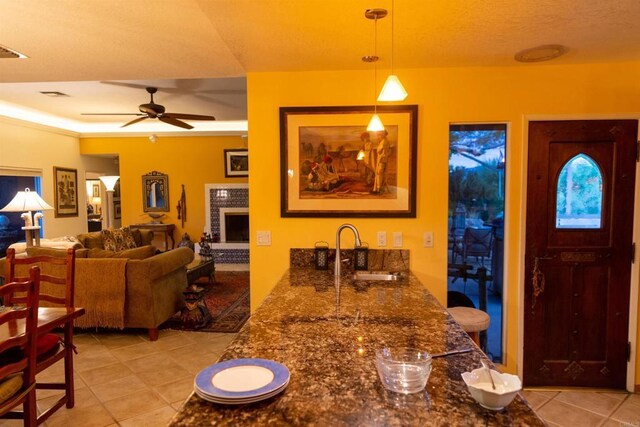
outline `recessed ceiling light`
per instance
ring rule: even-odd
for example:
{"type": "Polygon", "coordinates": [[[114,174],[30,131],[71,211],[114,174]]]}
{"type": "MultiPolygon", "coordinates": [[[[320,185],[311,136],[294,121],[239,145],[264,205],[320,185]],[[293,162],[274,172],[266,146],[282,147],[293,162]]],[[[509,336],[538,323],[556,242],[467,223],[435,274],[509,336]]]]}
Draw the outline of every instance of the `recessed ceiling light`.
{"type": "Polygon", "coordinates": [[[568,48],[562,45],[555,45],[543,45],[521,51],[515,54],[515,60],[521,62],[540,62],[554,59],[564,54],[568,51],[568,48]]]}
{"type": "Polygon", "coordinates": [[[47,96],[52,97],[68,97],[70,96],[66,94],[61,92],[55,91],[41,91],[40,93],[47,96]]]}

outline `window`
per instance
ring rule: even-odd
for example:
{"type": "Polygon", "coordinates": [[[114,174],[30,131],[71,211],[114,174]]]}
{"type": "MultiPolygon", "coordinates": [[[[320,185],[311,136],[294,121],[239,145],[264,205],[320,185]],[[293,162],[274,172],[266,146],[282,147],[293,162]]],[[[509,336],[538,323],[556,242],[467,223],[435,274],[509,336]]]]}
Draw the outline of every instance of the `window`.
{"type": "Polygon", "coordinates": [[[578,154],[567,162],[559,174],[556,190],[556,227],[563,229],[577,228],[582,229],[600,229],[602,221],[602,174],[596,162],[590,157],[584,154],[578,154]]]}
{"type": "Polygon", "coordinates": [[[489,329],[480,338],[482,349],[496,363],[503,361],[503,298],[505,182],[507,125],[503,123],[481,124],[450,124],[449,171],[449,225],[448,306],[471,306],[486,311],[490,317],[489,329]],[[484,268],[493,280],[480,282],[479,268],[484,268]]]}
{"type": "MultiPolygon", "coordinates": [[[[28,188],[41,194],[40,185],[41,187],[41,180],[39,176],[5,175],[0,169],[0,208],[4,207],[13,199],[17,192],[28,188]]],[[[6,249],[13,243],[25,240],[25,233],[22,229],[24,222],[20,212],[0,212],[0,257],[6,256],[6,249]]]]}

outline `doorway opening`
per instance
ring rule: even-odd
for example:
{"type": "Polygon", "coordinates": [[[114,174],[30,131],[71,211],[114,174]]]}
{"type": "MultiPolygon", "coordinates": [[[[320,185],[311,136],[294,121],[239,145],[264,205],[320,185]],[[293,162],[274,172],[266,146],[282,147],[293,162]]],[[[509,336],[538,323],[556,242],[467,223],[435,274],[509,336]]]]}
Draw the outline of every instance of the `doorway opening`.
{"type": "Polygon", "coordinates": [[[448,252],[448,307],[462,305],[476,308],[489,313],[490,321],[488,329],[480,333],[480,344],[487,355],[496,363],[501,363],[503,356],[503,294],[505,181],[507,124],[477,124],[461,125],[450,125],[449,175],[448,252]]]}

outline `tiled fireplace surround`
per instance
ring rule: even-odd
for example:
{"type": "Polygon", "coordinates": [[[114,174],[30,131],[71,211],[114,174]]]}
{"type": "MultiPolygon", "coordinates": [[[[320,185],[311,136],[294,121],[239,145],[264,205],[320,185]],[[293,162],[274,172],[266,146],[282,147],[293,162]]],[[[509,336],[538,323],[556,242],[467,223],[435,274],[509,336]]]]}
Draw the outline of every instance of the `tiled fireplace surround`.
{"type": "MultiPolygon", "coordinates": [[[[249,243],[228,243],[224,241],[224,231],[220,225],[224,226],[224,211],[239,212],[245,209],[248,213],[248,197],[249,193],[248,184],[205,184],[205,200],[207,201],[205,205],[205,231],[211,235],[217,235],[221,237],[220,243],[210,243],[216,264],[216,268],[222,270],[248,270],[249,266],[249,243]]],[[[199,245],[196,245],[196,253],[199,252],[199,245]]]]}

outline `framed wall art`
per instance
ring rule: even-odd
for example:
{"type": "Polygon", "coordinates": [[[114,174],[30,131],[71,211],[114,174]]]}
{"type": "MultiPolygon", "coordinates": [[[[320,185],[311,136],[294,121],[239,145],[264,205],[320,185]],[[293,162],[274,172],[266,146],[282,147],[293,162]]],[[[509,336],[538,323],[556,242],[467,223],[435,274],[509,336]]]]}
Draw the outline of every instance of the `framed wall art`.
{"type": "Polygon", "coordinates": [[[168,177],[167,175],[157,171],[152,171],[147,174],[142,176],[143,200],[143,212],[169,212],[169,194],[168,177]]]}
{"type": "Polygon", "coordinates": [[[247,177],[249,172],[248,150],[244,149],[224,149],[225,167],[225,177],[247,177]]]}
{"type": "Polygon", "coordinates": [[[399,105],[395,106],[378,106],[377,111],[386,130],[378,132],[367,132],[366,128],[374,111],[374,106],[306,107],[280,107],[281,199],[281,217],[416,217],[417,119],[418,105],[399,105]]]}
{"type": "Polygon", "coordinates": [[[117,201],[118,202],[114,202],[114,219],[121,219],[121,202],[117,201]]]}
{"type": "Polygon", "coordinates": [[[54,167],[53,171],[55,186],[54,190],[55,198],[54,213],[56,217],[74,217],[78,216],[78,197],[77,174],[77,169],[73,169],[60,167],[54,167]]]}

